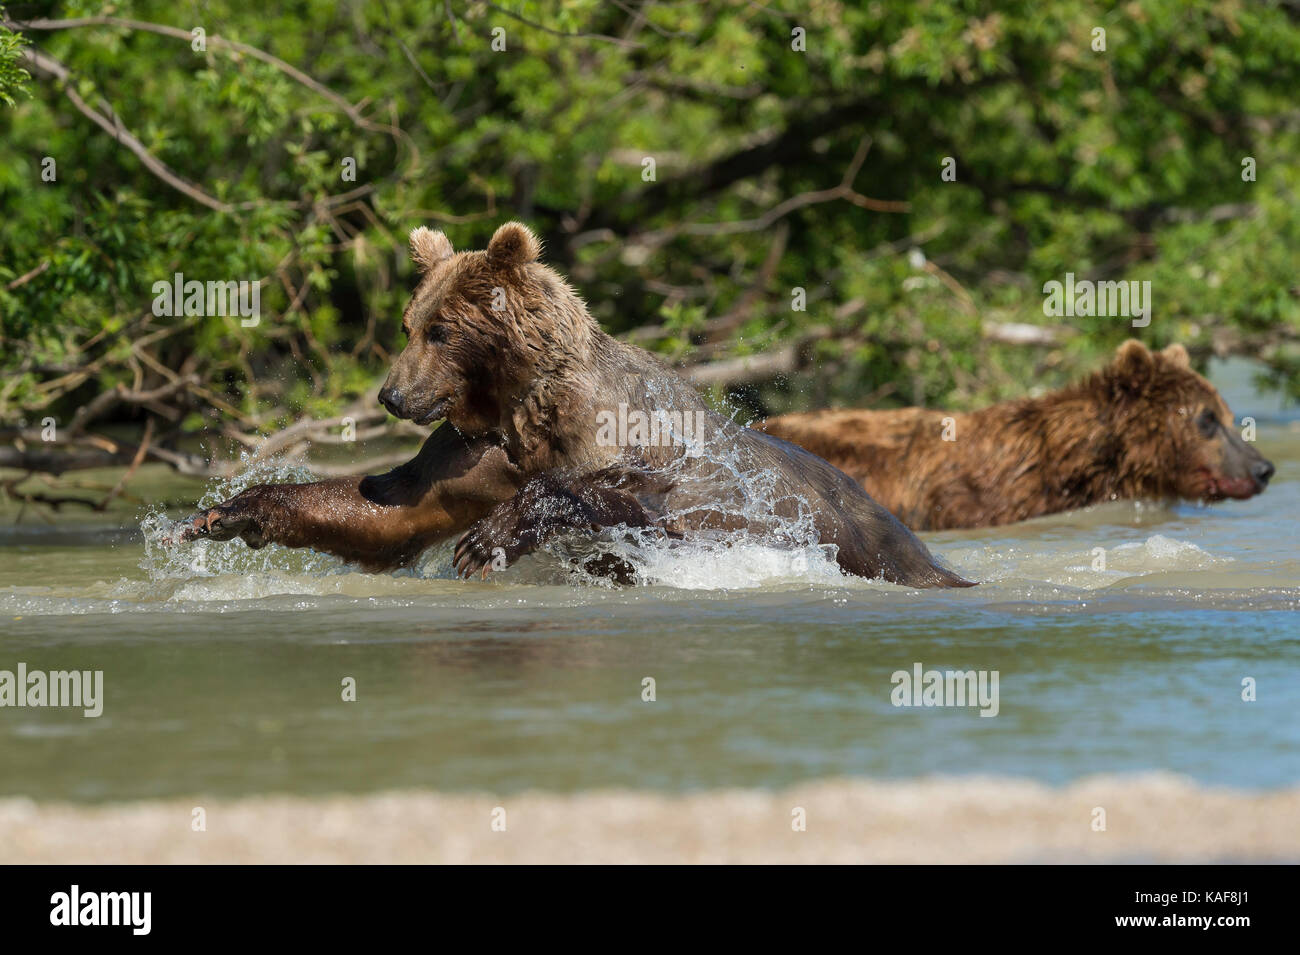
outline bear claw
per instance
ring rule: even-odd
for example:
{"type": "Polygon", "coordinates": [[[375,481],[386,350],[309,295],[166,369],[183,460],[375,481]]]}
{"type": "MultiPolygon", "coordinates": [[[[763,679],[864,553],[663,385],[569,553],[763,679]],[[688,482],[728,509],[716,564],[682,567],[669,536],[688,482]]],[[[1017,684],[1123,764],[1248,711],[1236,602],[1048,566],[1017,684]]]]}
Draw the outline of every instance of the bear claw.
{"type": "Polygon", "coordinates": [[[226,541],[239,537],[243,538],[250,546],[256,549],[268,543],[252,525],[252,519],[234,517],[229,508],[220,505],[203,513],[194,515],[186,521],[181,521],[182,529],[179,538],[180,543],[203,539],[218,541],[226,541]]]}
{"type": "Polygon", "coordinates": [[[491,571],[504,569],[513,558],[504,548],[492,547],[486,542],[491,536],[485,532],[489,530],[480,523],[462,535],[456,545],[453,555],[453,562],[457,577],[468,579],[476,573],[484,580],[491,571]]]}
{"type": "Polygon", "coordinates": [[[478,572],[484,581],[491,567],[491,559],[484,557],[477,542],[471,539],[473,535],[472,531],[462,536],[456,546],[453,556],[453,561],[457,577],[467,579],[478,572]]]}

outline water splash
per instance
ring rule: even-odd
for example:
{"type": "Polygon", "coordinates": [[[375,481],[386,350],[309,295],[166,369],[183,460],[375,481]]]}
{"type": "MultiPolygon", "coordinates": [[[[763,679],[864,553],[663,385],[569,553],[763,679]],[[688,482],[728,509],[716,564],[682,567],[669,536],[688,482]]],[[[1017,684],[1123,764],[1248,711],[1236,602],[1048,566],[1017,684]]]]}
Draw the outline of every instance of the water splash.
{"type": "Polygon", "coordinates": [[[616,527],[603,529],[596,537],[570,537],[554,540],[543,548],[547,561],[523,562],[506,572],[511,582],[541,584],[567,583],[572,585],[612,587],[616,584],[607,576],[593,571],[605,557],[615,559],[631,572],[632,583],[641,586],[662,586],[676,589],[720,591],[798,585],[836,586],[846,580],[836,561],[834,545],[818,545],[795,550],[754,540],[735,539],[730,535],[697,535],[686,541],[668,540],[656,529],[616,527]]]}
{"type": "MultiPolygon", "coordinates": [[[[286,548],[271,544],[259,550],[251,549],[239,539],[224,542],[200,540],[185,544],[169,543],[184,524],[168,517],[159,506],[147,510],[139,525],[144,545],[144,553],[139,566],[151,582],[178,581],[231,576],[313,574],[337,573],[344,569],[343,563],[332,556],[312,551],[286,548]]],[[[195,505],[194,513],[200,513],[257,484],[312,481],[314,476],[306,466],[274,458],[254,461],[250,452],[243,452],[238,473],[211,481],[195,505]]]]}
{"type": "MultiPolygon", "coordinates": [[[[836,561],[837,547],[823,543],[816,525],[814,507],[802,494],[781,490],[784,482],[776,471],[761,465],[740,424],[710,417],[703,442],[690,432],[680,435],[681,453],[653,473],[672,483],[691,483],[690,471],[708,471],[708,478],[693,478],[708,488],[707,505],[700,500],[665,511],[666,523],[688,523],[689,516],[707,509],[713,525],[736,525],[738,530],[691,533],[689,540],[671,540],[658,528],[609,527],[593,539],[554,541],[543,549],[558,560],[571,583],[608,585],[608,580],[587,572],[593,557],[613,557],[630,569],[634,583],[694,590],[729,590],[798,583],[835,585],[845,579],[836,561]]],[[[671,408],[676,385],[652,382],[647,385],[648,405],[671,408]]]]}

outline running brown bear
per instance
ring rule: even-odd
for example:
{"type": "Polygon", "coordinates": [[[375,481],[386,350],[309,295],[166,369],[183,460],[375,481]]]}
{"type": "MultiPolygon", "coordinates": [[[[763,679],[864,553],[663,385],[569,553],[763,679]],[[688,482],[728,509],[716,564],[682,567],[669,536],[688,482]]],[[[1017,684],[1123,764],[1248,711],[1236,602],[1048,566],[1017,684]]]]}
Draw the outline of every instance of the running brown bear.
{"type": "Polygon", "coordinates": [[[455,254],[444,234],[421,228],[411,234],[412,255],[424,274],[403,316],[407,342],[379,394],[392,414],[424,425],[444,420],[412,461],[384,475],[305,484],[256,486],[188,521],[181,539],[240,537],[255,548],[269,542],[330,552],[375,572],[411,563],[428,546],[462,533],[455,554],[457,570],[466,574],[500,568],[559,534],[622,526],[656,529],[667,537],[724,534],[788,543],[789,527],[803,520],[821,544],[834,545],[840,568],[851,574],[918,587],[969,586],[968,582],[937,564],[919,539],[850,478],[812,454],[776,438],[737,425],[707,407],[691,384],[645,352],[605,335],[578,296],[557,273],[539,262],[540,242],[524,225],[511,222],[498,228],[486,250],[455,254]]]}

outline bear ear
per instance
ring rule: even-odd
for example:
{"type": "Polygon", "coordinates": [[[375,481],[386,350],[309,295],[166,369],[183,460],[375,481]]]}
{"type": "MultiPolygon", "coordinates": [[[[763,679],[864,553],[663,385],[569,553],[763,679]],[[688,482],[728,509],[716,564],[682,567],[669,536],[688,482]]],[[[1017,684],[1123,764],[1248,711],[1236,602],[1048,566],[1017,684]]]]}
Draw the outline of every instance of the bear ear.
{"type": "Polygon", "coordinates": [[[1140,385],[1149,378],[1154,368],[1154,358],[1144,344],[1135,339],[1129,339],[1119,347],[1112,367],[1120,381],[1125,384],[1140,385]]]}
{"type": "Polygon", "coordinates": [[[410,250],[412,258],[425,273],[430,270],[438,263],[452,256],[453,252],[451,243],[441,231],[435,231],[423,226],[415,229],[410,233],[410,250]]]}
{"type": "Polygon", "coordinates": [[[1173,365],[1184,368],[1190,369],[1190,360],[1189,355],[1186,349],[1183,345],[1175,343],[1170,345],[1163,349],[1161,353],[1164,358],[1173,365]]]}
{"type": "Polygon", "coordinates": [[[497,267],[517,267],[536,260],[541,256],[541,243],[534,233],[524,224],[517,222],[508,222],[499,227],[494,234],[487,247],[487,255],[490,262],[497,267]]]}

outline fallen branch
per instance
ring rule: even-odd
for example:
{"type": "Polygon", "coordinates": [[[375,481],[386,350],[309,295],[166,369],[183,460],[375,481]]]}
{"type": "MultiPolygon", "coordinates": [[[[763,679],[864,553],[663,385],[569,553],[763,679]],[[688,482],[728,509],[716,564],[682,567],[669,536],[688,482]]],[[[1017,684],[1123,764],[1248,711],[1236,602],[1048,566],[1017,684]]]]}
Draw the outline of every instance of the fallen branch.
{"type": "Polygon", "coordinates": [[[726,387],[765,381],[792,374],[803,367],[798,346],[790,345],[766,353],[703,363],[681,369],[693,382],[702,387],[717,386],[726,387]]]}
{"type": "MultiPolygon", "coordinates": [[[[57,476],[71,471],[110,467],[130,467],[139,446],[120,444],[102,439],[94,440],[89,436],[76,442],[54,444],[42,442],[39,446],[28,446],[22,442],[0,447],[0,468],[14,469],[57,476]]],[[[225,468],[211,466],[200,457],[151,445],[146,452],[146,458],[165,462],[180,473],[189,476],[207,477],[226,476],[230,471],[225,468]]]]}
{"type": "Polygon", "coordinates": [[[1059,344],[1073,333],[1068,329],[1052,326],[1042,326],[1013,322],[1000,323],[996,322],[984,322],[981,329],[982,335],[986,340],[1001,344],[1016,345],[1052,346],[1059,344]]]}
{"type": "MultiPolygon", "coordinates": [[[[702,362],[684,366],[680,370],[700,387],[719,386],[726,388],[769,381],[808,370],[811,365],[811,344],[821,340],[833,340],[842,347],[863,342],[862,336],[852,329],[839,332],[826,328],[791,344],[759,354],[702,362]]],[[[982,328],[982,337],[990,342],[1015,346],[1052,346],[1060,344],[1074,333],[1069,329],[1053,326],[1037,326],[1024,323],[1007,323],[985,322],[982,328]]],[[[840,306],[835,313],[837,320],[847,317],[861,310],[864,304],[860,299],[853,299],[840,306]]],[[[890,347],[907,347],[887,342],[890,347]]],[[[1214,348],[1215,353],[1222,353],[1221,348],[1214,348]]]]}
{"type": "MultiPolygon", "coordinates": [[[[52,495],[39,492],[26,492],[18,489],[18,485],[27,480],[30,475],[24,475],[3,482],[0,486],[6,496],[23,502],[23,508],[30,504],[42,504],[56,511],[65,504],[74,504],[88,507],[92,510],[98,510],[95,501],[85,498],[61,495],[52,495]]],[[[22,517],[22,509],[17,517],[22,517]]]]}
{"type": "Polygon", "coordinates": [[[812,357],[812,346],[819,341],[836,337],[830,329],[823,327],[793,343],[757,354],[699,363],[682,367],[678,370],[703,388],[716,385],[725,387],[757,383],[793,374],[809,367],[812,357]]]}

